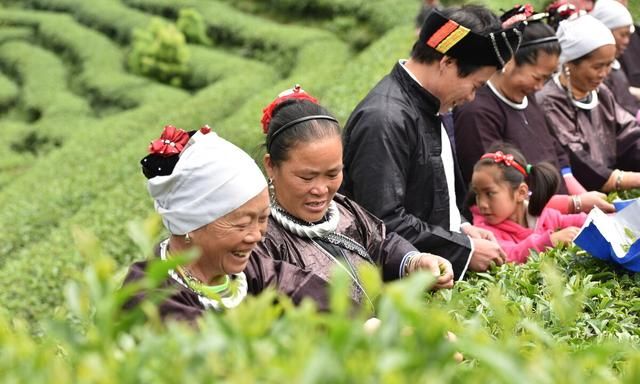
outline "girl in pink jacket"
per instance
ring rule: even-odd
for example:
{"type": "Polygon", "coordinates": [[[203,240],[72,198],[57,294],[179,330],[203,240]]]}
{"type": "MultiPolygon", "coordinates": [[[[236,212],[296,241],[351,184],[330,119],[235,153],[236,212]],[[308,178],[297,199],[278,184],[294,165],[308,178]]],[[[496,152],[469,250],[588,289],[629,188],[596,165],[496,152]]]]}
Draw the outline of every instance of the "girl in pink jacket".
{"type": "Polygon", "coordinates": [[[491,231],[507,254],[507,261],[518,263],[526,262],[531,250],[542,251],[547,247],[572,242],[586,218],[586,214],[563,214],[552,208],[544,207],[557,190],[560,180],[559,172],[549,163],[545,162],[534,165],[528,164],[521,153],[513,147],[502,144],[493,152],[483,155],[474,167],[471,184],[471,189],[475,197],[476,206],[472,207],[473,224],[491,231]]]}

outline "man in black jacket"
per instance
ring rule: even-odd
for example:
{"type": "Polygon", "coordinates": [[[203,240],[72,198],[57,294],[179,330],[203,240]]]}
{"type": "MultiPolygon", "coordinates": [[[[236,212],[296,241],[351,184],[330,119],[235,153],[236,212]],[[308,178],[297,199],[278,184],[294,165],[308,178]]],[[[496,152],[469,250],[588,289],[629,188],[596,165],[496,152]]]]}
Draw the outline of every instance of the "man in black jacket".
{"type": "Polygon", "coordinates": [[[520,43],[523,26],[503,29],[500,20],[486,8],[476,5],[431,12],[424,23],[419,37],[413,48],[410,59],[396,64],[390,73],[378,83],[352,113],[346,125],[344,135],[344,173],[343,192],[384,221],[388,229],[396,232],[410,241],[421,251],[439,254],[451,261],[457,279],[462,278],[468,268],[477,271],[486,271],[492,263],[501,265],[506,256],[491,233],[463,222],[456,204],[456,179],[459,174],[449,140],[442,125],[440,114],[457,105],[473,99],[476,90],[510,59],[520,43]]]}

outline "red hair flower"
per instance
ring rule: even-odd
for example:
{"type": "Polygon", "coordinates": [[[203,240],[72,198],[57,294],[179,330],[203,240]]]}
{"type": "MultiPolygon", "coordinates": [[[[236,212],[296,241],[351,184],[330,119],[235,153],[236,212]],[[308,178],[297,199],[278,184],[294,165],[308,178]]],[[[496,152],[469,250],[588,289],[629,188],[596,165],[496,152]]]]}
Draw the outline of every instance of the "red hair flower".
{"type": "Polygon", "coordinates": [[[207,125],[204,125],[204,126],[200,128],[200,132],[204,135],[205,135],[211,132],[211,128],[207,125]]]}
{"type": "Polygon", "coordinates": [[[276,107],[283,102],[290,99],[297,99],[308,100],[312,102],[317,104],[317,100],[302,89],[297,83],[292,89],[280,93],[276,99],[263,109],[263,115],[261,121],[263,129],[263,133],[267,135],[270,121],[271,121],[273,112],[276,107]]]}
{"type": "Polygon", "coordinates": [[[159,139],[152,141],[149,146],[149,152],[153,154],[158,154],[166,157],[178,154],[182,151],[189,140],[190,136],[186,131],[171,125],[166,125],[159,139]]]}

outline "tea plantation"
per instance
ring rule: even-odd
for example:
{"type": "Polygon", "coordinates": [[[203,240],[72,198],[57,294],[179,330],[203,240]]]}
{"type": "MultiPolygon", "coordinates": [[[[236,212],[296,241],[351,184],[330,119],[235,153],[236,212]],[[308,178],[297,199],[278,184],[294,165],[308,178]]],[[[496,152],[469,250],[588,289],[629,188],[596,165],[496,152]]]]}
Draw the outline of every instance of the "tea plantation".
{"type": "MultiPolygon", "coordinates": [[[[640,382],[640,278],[593,259],[576,248],[550,250],[522,266],[509,265],[470,277],[450,291],[424,294],[430,278],[419,276],[383,287],[374,271],[362,271],[370,291],[378,294],[375,314],[382,322],[375,331],[362,326],[371,313],[351,313],[343,301],[346,282],[338,276],[331,314],[316,314],[309,302],[298,309],[270,292],[229,313],[205,317],[199,331],[178,324],[162,325],[145,306],[146,323],[137,313],[127,317],[119,311],[124,292],[116,292],[127,264],[148,257],[153,242],[161,236],[138,162],[166,123],[193,130],[205,124],[258,158],[263,134],[259,123],[262,109],[279,92],[298,83],[322,101],[343,123],[354,106],[399,58],[406,57],[414,39],[413,19],[419,3],[413,0],[0,0],[0,309],[0,381],[5,382],[333,382],[544,382],[640,382]],[[445,340],[447,330],[458,334],[456,344],[445,340]],[[465,356],[461,364],[452,357],[457,350],[465,356]]],[[[495,10],[512,5],[502,0],[488,3],[495,10]]],[[[630,1],[630,9],[640,18],[640,1],[630,1]]]]}

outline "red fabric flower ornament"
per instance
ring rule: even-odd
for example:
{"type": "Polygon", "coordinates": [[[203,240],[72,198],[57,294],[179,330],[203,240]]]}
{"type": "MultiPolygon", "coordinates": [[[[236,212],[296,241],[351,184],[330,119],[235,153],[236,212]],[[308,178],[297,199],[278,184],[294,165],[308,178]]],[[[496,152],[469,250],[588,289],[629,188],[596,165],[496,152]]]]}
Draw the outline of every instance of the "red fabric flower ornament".
{"type": "Polygon", "coordinates": [[[303,90],[301,89],[300,85],[296,84],[292,89],[280,93],[276,99],[263,109],[263,115],[261,121],[263,129],[263,133],[267,135],[270,121],[271,121],[273,112],[276,107],[283,102],[290,99],[299,99],[308,100],[312,102],[317,104],[318,100],[313,97],[303,90]]]}
{"type": "Polygon", "coordinates": [[[149,152],[153,154],[158,154],[166,157],[178,154],[182,151],[189,140],[189,134],[185,131],[179,128],[177,128],[171,125],[166,125],[159,139],[152,141],[149,146],[149,152]]]}
{"type": "Polygon", "coordinates": [[[505,13],[502,17],[503,21],[502,24],[502,28],[508,28],[517,23],[525,21],[534,14],[534,10],[532,4],[527,4],[523,5],[517,5],[511,10],[505,13]]]}
{"type": "Polygon", "coordinates": [[[211,132],[211,128],[207,125],[204,125],[204,126],[200,128],[200,132],[203,134],[207,134],[211,132]]]}
{"type": "Polygon", "coordinates": [[[566,0],[559,0],[554,2],[547,7],[547,12],[551,15],[549,16],[554,16],[559,17],[560,20],[564,20],[569,18],[574,14],[578,13],[578,8],[574,4],[570,3],[566,0]]]}
{"type": "Polygon", "coordinates": [[[489,158],[493,159],[495,163],[503,163],[507,166],[513,167],[514,168],[526,177],[527,177],[527,173],[525,169],[515,160],[512,154],[505,154],[501,151],[497,151],[494,153],[489,153],[482,155],[481,159],[489,158]]]}

